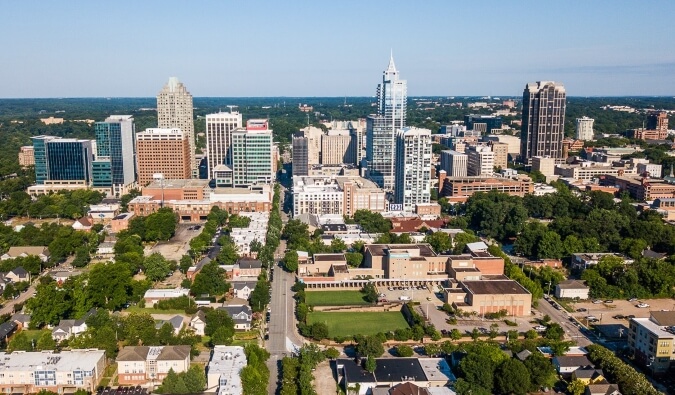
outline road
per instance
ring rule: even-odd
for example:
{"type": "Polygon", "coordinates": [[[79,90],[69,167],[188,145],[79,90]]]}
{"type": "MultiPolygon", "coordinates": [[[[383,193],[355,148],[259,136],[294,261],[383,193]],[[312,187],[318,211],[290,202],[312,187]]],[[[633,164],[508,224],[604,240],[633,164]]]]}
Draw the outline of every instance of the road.
{"type": "Polygon", "coordinates": [[[583,332],[570,320],[570,315],[561,307],[559,310],[552,306],[550,302],[542,298],[539,301],[537,309],[544,314],[549,316],[555,322],[561,325],[565,332],[565,337],[570,340],[574,341],[579,346],[584,347],[593,344],[593,341],[586,336],[591,333],[587,331],[583,332]]]}

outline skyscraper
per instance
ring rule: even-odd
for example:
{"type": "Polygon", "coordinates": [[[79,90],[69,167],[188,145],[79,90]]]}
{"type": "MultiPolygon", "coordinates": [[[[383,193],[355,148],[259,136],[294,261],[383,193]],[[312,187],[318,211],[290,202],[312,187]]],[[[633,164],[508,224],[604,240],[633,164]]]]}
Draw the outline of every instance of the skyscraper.
{"type": "Polygon", "coordinates": [[[292,176],[308,176],[308,138],[301,135],[297,135],[292,137],[292,176]]]}
{"type": "Polygon", "coordinates": [[[352,137],[347,129],[330,129],[326,134],[322,135],[321,142],[321,164],[327,165],[331,165],[347,163],[356,163],[349,150],[352,137]]]}
{"type": "Polygon", "coordinates": [[[366,153],[368,177],[383,189],[391,191],[394,186],[396,155],[396,132],[405,126],[406,122],[407,88],[407,82],[399,79],[399,74],[394,63],[393,56],[391,56],[388,67],[384,72],[382,83],[378,85],[377,92],[378,110],[377,114],[371,115],[367,118],[367,142],[366,153]]]}
{"type": "MultiPolygon", "coordinates": [[[[656,130],[660,132],[663,136],[667,136],[668,124],[668,113],[665,111],[652,111],[647,114],[647,121],[646,130],[656,130]]],[[[665,139],[665,137],[662,138],[665,139]]]]}
{"type": "Polygon", "coordinates": [[[576,119],[576,138],[582,140],[593,140],[594,134],[593,127],[594,119],[584,116],[584,117],[576,119]]]}
{"type": "Polygon", "coordinates": [[[44,184],[48,181],[81,181],[88,186],[92,181],[92,163],[94,155],[91,140],[84,140],[68,138],[63,138],[51,136],[36,136],[32,138],[35,154],[35,162],[36,178],[37,184],[44,184]]]}
{"type": "Polygon", "coordinates": [[[195,159],[195,143],[193,113],[193,98],[182,83],[175,77],[171,77],[168,82],[159,93],[157,96],[157,110],[158,128],[168,129],[177,128],[183,131],[188,141],[190,149],[190,163],[192,175],[198,177],[198,165],[195,159]]]}
{"type": "Polygon", "coordinates": [[[462,153],[452,150],[445,150],[441,152],[440,159],[440,170],[446,171],[447,177],[466,177],[468,170],[468,156],[466,153],[462,153]]]}
{"type": "Polygon", "coordinates": [[[159,173],[163,174],[164,179],[185,179],[190,178],[191,172],[191,167],[188,138],[182,130],[177,128],[167,129],[155,128],[151,128],[136,134],[136,147],[138,167],[138,182],[140,186],[145,186],[153,180],[154,174],[159,173]]]}
{"type": "Polygon", "coordinates": [[[206,115],[206,133],[208,174],[211,179],[215,178],[214,173],[214,168],[219,165],[224,164],[231,167],[231,154],[232,130],[242,127],[242,114],[238,112],[221,112],[219,113],[206,115]]]}
{"type": "Polygon", "coordinates": [[[425,204],[430,203],[432,142],[431,141],[431,131],[427,129],[415,128],[402,128],[397,133],[397,145],[396,149],[397,155],[395,178],[395,202],[401,205],[404,212],[414,212],[417,204],[425,204]]]}
{"type": "Polygon", "coordinates": [[[96,145],[96,159],[93,164],[93,187],[112,188],[113,195],[120,196],[126,192],[126,188],[134,184],[136,175],[135,138],[135,127],[133,117],[129,115],[112,115],[103,122],[95,123],[96,145]]]}
{"type": "Polygon", "coordinates": [[[559,160],[563,159],[562,141],[564,136],[564,124],[566,104],[566,93],[563,84],[550,81],[539,81],[535,83],[528,83],[524,89],[523,98],[523,104],[521,138],[521,161],[527,165],[531,164],[531,158],[535,156],[549,156],[559,160]]]}
{"type": "Polygon", "coordinates": [[[253,119],[247,121],[246,128],[235,129],[232,133],[232,163],[233,183],[235,187],[239,187],[248,186],[259,183],[270,183],[274,181],[275,175],[272,156],[273,145],[272,130],[268,128],[268,119],[253,119]]]}

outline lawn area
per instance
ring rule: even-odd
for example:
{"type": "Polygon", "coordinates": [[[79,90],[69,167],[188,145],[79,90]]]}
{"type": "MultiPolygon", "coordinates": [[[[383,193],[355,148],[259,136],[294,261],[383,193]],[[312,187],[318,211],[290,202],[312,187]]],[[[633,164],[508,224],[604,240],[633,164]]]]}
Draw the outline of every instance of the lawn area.
{"type": "Polygon", "coordinates": [[[34,341],[36,345],[38,341],[41,336],[45,333],[51,333],[51,331],[47,329],[43,329],[41,330],[22,330],[21,332],[27,335],[29,340],[34,341]]]}
{"type": "Polygon", "coordinates": [[[402,312],[312,312],[308,314],[307,323],[311,325],[316,322],[325,322],[328,327],[330,337],[337,337],[335,336],[348,337],[358,334],[367,335],[375,334],[379,332],[384,332],[393,331],[400,328],[407,328],[408,325],[404,318],[402,312]]]}
{"type": "Polygon", "coordinates": [[[123,311],[130,313],[135,313],[162,314],[185,315],[185,310],[179,309],[172,309],[164,310],[152,308],[143,308],[136,306],[131,306],[123,311]]]}
{"type": "Polygon", "coordinates": [[[358,291],[306,291],[305,294],[306,298],[306,302],[308,305],[319,306],[334,306],[357,305],[367,305],[369,303],[363,299],[364,294],[358,291]]]}

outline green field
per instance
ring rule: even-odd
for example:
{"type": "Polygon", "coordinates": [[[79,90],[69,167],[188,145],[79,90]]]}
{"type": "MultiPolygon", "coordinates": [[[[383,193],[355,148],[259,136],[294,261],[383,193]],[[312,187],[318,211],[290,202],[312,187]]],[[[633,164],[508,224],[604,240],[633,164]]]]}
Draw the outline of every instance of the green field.
{"type": "Polygon", "coordinates": [[[305,291],[306,304],[314,306],[334,306],[357,305],[367,305],[369,303],[363,299],[364,294],[358,291],[305,291]]]}
{"type": "Polygon", "coordinates": [[[400,328],[407,328],[408,326],[401,312],[310,312],[306,321],[310,325],[317,322],[323,322],[327,324],[330,338],[335,336],[348,337],[358,334],[365,335],[372,335],[381,332],[386,332],[393,331],[400,328]]]}

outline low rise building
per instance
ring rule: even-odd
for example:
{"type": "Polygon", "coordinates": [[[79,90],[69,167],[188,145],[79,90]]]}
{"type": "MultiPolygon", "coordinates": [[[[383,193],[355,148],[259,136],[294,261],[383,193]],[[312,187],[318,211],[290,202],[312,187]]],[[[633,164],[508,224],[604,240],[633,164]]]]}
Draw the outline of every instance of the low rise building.
{"type": "Polygon", "coordinates": [[[128,346],[121,349],[116,360],[118,365],[117,370],[119,385],[144,385],[149,384],[152,386],[159,385],[166,376],[170,370],[179,373],[187,371],[190,366],[190,356],[191,346],[181,345],[177,346],[128,346]]]}
{"type": "Polygon", "coordinates": [[[20,147],[18,158],[19,164],[23,169],[29,166],[34,166],[35,164],[34,148],[31,144],[31,146],[24,146],[20,147]]]}
{"type": "Polygon", "coordinates": [[[555,297],[558,298],[580,299],[585,300],[589,298],[589,294],[590,288],[581,281],[577,280],[566,280],[557,284],[555,288],[555,297]]]}
{"type": "Polygon", "coordinates": [[[489,313],[497,313],[503,310],[509,315],[514,316],[529,316],[531,312],[532,295],[522,286],[518,282],[507,279],[498,279],[492,280],[486,279],[484,280],[467,280],[453,283],[454,287],[445,290],[446,302],[456,308],[466,312],[472,312],[482,316],[489,313]]]}
{"type": "Polygon", "coordinates": [[[260,274],[262,270],[262,263],[260,260],[249,258],[244,257],[239,259],[234,265],[232,274],[233,278],[240,278],[245,277],[256,279],[260,274]]]}
{"type": "Polygon", "coordinates": [[[628,345],[630,354],[632,354],[638,364],[649,370],[652,374],[659,375],[664,374],[675,365],[675,311],[652,311],[649,318],[632,318],[629,324],[628,345]]]}
{"type": "Polygon", "coordinates": [[[13,259],[19,257],[35,256],[39,257],[42,262],[47,262],[51,255],[48,248],[45,246],[13,246],[15,247],[10,247],[8,251],[0,257],[0,260],[4,260],[13,259]]]}
{"type": "Polygon", "coordinates": [[[110,221],[119,214],[120,208],[120,204],[97,204],[93,205],[90,205],[89,210],[87,214],[94,223],[108,222],[110,221]]]}
{"type": "Polygon", "coordinates": [[[440,192],[441,197],[447,197],[450,202],[463,202],[477,192],[487,192],[493,190],[515,196],[523,197],[527,194],[533,193],[534,187],[532,180],[528,177],[523,175],[518,175],[514,177],[484,176],[472,177],[446,178],[444,182],[443,188],[440,192]]]}
{"type": "Polygon", "coordinates": [[[50,351],[34,352],[16,352],[10,353],[0,352],[0,359],[3,363],[0,378],[0,391],[4,393],[17,393],[34,394],[44,390],[61,394],[74,392],[78,389],[95,392],[104,371],[106,364],[105,351],[94,349],[84,349],[80,350],[64,351],[56,353],[50,351]]]}
{"type": "Polygon", "coordinates": [[[382,212],[386,210],[387,202],[384,191],[371,181],[361,177],[355,176],[315,177],[294,176],[293,181],[293,198],[294,216],[305,214],[323,215],[328,214],[335,214],[351,216],[359,209],[364,209],[376,212],[382,212]]]}
{"type": "Polygon", "coordinates": [[[175,288],[171,289],[150,289],[145,292],[144,298],[146,305],[150,306],[154,306],[158,301],[171,299],[189,295],[189,289],[179,288],[175,288]]]}
{"type": "Polygon", "coordinates": [[[610,256],[619,258],[623,260],[624,264],[631,264],[635,261],[621,254],[617,253],[576,253],[572,255],[571,263],[574,268],[581,269],[585,269],[592,265],[596,265],[602,258],[606,256],[610,256]]]}
{"type": "Polygon", "coordinates": [[[251,294],[255,288],[257,281],[232,281],[232,286],[234,297],[241,299],[248,300],[251,294]]]}
{"type": "Polygon", "coordinates": [[[206,372],[207,384],[206,393],[215,393],[221,395],[243,395],[243,390],[240,374],[242,369],[247,365],[247,361],[243,346],[224,346],[218,345],[214,347],[206,372]]]}
{"type": "Polygon", "coordinates": [[[253,313],[251,309],[248,305],[228,305],[226,306],[218,307],[218,310],[223,310],[227,312],[234,321],[234,330],[242,330],[246,331],[251,329],[251,324],[253,313]]]}
{"type": "Polygon", "coordinates": [[[586,356],[574,356],[563,355],[559,356],[554,356],[552,362],[557,372],[564,377],[570,377],[577,369],[584,368],[591,368],[594,366],[586,356]]]}
{"type": "Polygon", "coordinates": [[[123,213],[114,217],[111,222],[111,233],[118,233],[124,230],[128,229],[129,223],[134,215],[133,213],[123,213]]]}
{"type": "Polygon", "coordinates": [[[670,198],[675,197],[675,185],[659,179],[652,179],[649,177],[633,177],[614,175],[607,175],[600,179],[601,185],[617,186],[621,192],[628,192],[631,197],[639,201],[651,201],[660,198],[670,198]]]}

